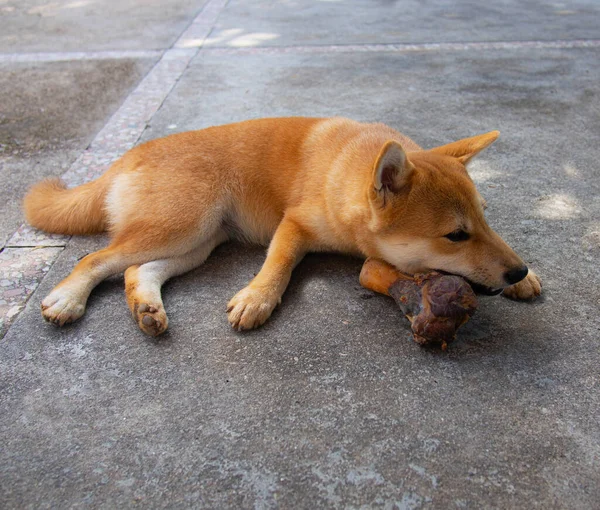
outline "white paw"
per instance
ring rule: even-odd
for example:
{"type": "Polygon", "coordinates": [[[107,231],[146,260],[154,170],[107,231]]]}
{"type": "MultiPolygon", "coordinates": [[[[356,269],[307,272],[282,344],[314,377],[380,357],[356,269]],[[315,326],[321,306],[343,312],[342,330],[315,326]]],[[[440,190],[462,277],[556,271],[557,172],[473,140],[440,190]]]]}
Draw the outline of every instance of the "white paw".
{"type": "Polygon", "coordinates": [[[42,301],[41,308],[43,317],[48,321],[54,324],[61,326],[73,322],[82,316],[85,311],[85,302],[82,303],[77,297],[62,289],[55,289],[42,301]]]}
{"type": "Polygon", "coordinates": [[[542,285],[540,278],[532,271],[530,269],[528,275],[521,281],[516,284],[506,288],[502,293],[502,295],[508,298],[516,300],[531,300],[537,297],[541,294],[542,285]]]}
{"type": "Polygon", "coordinates": [[[253,329],[258,327],[264,323],[270,316],[273,310],[280,301],[279,297],[274,297],[255,289],[246,287],[235,295],[228,304],[227,312],[229,321],[233,328],[239,331],[253,329]]]}

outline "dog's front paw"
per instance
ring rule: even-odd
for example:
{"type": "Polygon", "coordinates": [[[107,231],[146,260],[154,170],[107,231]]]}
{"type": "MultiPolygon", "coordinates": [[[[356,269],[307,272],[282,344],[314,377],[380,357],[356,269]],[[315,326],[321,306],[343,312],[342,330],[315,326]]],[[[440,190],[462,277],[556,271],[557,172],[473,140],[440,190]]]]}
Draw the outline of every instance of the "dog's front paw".
{"type": "Polygon", "coordinates": [[[273,310],[280,301],[278,297],[274,297],[268,294],[250,287],[246,287],[235,295],[228,304],[227,312],[229,321],[233,328],[239,331],[253,329],[258,327],[264,323],[270,316],[273,310]]]}
{"type": "Polygon", "coordinates": [[[85,302],[82,303],[77,297],[65,289],[55,289],[42,301],[41,306],[42,314],[45,320],[59,326],[74,322],[84,314],[85,310],[85,302]]]}
{"type": "Polygon", "coordinates": [[[502,293],[502,295],[508,298],[516,300],[533,300],[541,294],[542,284],[540,278],[533,271],[529,270],[529,272],[524,279],[516,284],[506,288],[502,293]]]}

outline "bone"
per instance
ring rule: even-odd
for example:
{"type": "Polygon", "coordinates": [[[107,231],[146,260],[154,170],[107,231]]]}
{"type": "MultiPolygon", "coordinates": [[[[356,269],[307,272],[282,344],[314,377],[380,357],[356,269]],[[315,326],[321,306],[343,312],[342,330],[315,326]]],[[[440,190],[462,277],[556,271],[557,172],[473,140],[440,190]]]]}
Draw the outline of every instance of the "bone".
{"type": "Polygon", "coordinates": [[[458,328],[469,320],[477,308],[477,299],[470,285],[462,277],[433,272],[411,276],[403,273],[386,263],[377,259],[370,258],[365,261],[360,277],[360,282],[363,287],[393,297],[401,310],[411,323],[414,341],[422,345],[438,345],[445,351],[448,344],[455,339],[458,328]]]}

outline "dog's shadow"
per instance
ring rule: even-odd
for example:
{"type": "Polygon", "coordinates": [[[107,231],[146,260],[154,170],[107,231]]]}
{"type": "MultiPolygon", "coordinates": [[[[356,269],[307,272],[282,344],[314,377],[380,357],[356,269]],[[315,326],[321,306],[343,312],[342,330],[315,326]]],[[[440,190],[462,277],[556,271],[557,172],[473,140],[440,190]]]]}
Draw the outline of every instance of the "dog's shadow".
{"type": "MultiPolygon", "coordinates": [[[[224,311],[230,298],[247,285],[260,269],[265,259],[265,248],[234,243],[226,243],[216,249],[202,266],[167,282],[163,288],[163,297],[170,320],[170,329],[155,342],[163,346],[177,340],[177,330],[206,327],[228,337],[240,335],[247,341],[275,338],[282,332],[296,331],[299,338],[339,337],[356,336],[364,332],[365,341],[371,343],[382,342],[396,349],[400,357],[415,351],[427,356],[459,358],[488,357],[517,351],[524,359],[548,347],[547,339],[542,338],[543,324],[531,304],[514,302],[500,297],[480,298],[480,306],[474,317],[458,331],[457,339],[450,345],[448,353],[442,353],[439,348],[422,348],[411,341],[410,325],[392,299],[360,287],[358,280],[363,261],[352,257],[334,254],[309,254],[296,267],[282,301],[266,324],[257,330],[241,333],[231,331],[224,311]],[[516,315],[521,322],[524,309],[528,318],[525,330],[517,330],[511,315],[516,315]],[[204,317],[198,324],[197,315],[204,317]]],[[[119,294],[123,304],[123,311],[119,315],[127,316],[132,329],[137,327],[131,318],[123,296],[123,275],[110,278],[99,285],[90,298],[89,307],[95,307],[103,299],[113,300],[119,294]]]]}

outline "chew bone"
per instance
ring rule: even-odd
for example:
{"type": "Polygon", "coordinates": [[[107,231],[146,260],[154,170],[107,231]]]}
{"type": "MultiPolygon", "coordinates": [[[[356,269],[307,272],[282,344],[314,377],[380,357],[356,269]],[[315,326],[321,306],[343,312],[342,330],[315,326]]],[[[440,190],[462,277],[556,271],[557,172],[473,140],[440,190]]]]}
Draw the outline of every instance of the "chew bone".
{"type": "Polygon", "coordinates": [[[455,339],[457,329],[473,315],[477,307],[477,299],[469,284],[460,276],[445,275],[435,272],[410,276],[400,272],[385,262],[370,258],[365,261],[360,277],[361,285],[377,292],[392,296],[404,314],[410,321],[415,341],[421,345],[438,344],[445,350],[448,343],[455,339]]]}

